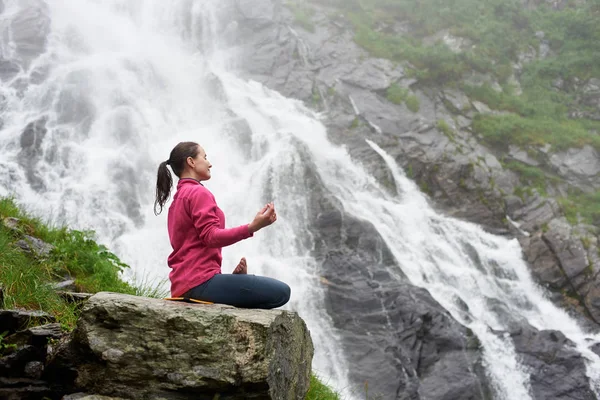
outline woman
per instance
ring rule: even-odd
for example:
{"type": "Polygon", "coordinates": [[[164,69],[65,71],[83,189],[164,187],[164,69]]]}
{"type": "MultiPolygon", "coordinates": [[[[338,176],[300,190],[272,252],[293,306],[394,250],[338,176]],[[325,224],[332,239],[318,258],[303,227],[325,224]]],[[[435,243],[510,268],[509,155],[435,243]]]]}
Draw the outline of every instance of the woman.
{"type": "Polygon", "coordinates": [[[255,232],[274,223],[277,219],[273,203],[266,204],[249,224],[225,230],[225,215],[217,205],[211,192],[200,183],[211,178],[211,164],[207,159],[205,151],[199,144],[192,142],[181,142],[173,149],[168,160],[159,165],[157,176],[156,198],[154,207],[155,215],[159,215],[170,195],[173,181],[168,165],[179,179],[176,192],[168,213],[168,231],[173,250],[168,259],[168,264],[171,269],[170,276],[172,297],[185,297],[204,301],[231,305],[236,307],[269,309],[279,307],[287,303],[290,297],[290,287],[284,283],[274,279],[247,274],[246,258],[242,258],[232,274],[221,274],[221,248],[253,236],[255,232]]]}

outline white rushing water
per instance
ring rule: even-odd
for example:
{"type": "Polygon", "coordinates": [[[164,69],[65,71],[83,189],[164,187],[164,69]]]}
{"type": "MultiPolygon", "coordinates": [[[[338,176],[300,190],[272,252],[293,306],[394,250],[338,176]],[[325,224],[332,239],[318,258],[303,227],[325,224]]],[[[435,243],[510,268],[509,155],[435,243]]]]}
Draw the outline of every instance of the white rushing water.
{"type": "Polygon", "coordinates": [[[274,201],[278,212],[278,223],[253,237],[224,250],[224,272],[230,272],[242,255],[248,258],[250,271],[281,279],[292,286],[292,300],[286,307],[297,311],[307,322],[316,348],[314,368],[336,388],[348,388],[347,367],[331,320],[325,310],[317,263],[310,255],[313,244],[308,227],[308,195],[304,184],[305,156],[298,143],[308,150],[327,189],[339,199],[347,213],[372,222],[395,256],[402,271],[416,285],[424,287],[460,322],[471,329],[483,343],[486,368],[501,399],[530,399],[527,371],[517,361],[511,340],[491,333],[507,329],[513,321],[524,319],[538,329],[558,329],[575,342],[587,360],[587,370],[596,391],[600,382],[600,359],[586,347],[600,338],[586,336],[573,320],[549,302],[532,281],[517,242],[485,233],[478,226],[438,215],[392,159],[373,143],[369,143],[393,172],[398,189],[397,197],[388,195],[343,149],[329,144],[324,126],[310,110],[256,83],[240,79],[227,69],[228,53],[214,40],[218,22],[218,1],[48,0],[6,1],[0,20],[2,58],[17,60],[24,68],[5,78],[0,88],[3,99],[1,116],[4,125],[0,135],[0,195],[11,195],[33,212],[80,229],[94,229],[101,240],[134,268],[130,279],[155,283],[167,277],[166,258],[170,251],[166,230],[166,212],[157,217],[152,213],[156,168],[177,142],[191,140],[203,144],[213,165],[213,178],[205,185],[214,193],[231,226],[248,223],[265,201],[274,201]],[[24,12],[50,21],[44,53],[27,59],[31,49],[18,45],[19,27],[24,12]],[[34,139],[35,152],[22,152],[22,129],[39,118],[46,118],[47,131],[34,139]]]}

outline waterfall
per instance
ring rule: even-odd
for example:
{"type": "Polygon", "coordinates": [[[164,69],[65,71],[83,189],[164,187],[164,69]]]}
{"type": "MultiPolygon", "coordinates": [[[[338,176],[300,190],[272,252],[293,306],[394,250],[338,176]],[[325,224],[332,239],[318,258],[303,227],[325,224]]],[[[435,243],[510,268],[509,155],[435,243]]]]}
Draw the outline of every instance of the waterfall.
{"type": "Polygon", "coordinates": [[[291,285],[293,296],[287,307],[298,312],[307,323],[315,345],[314,369],[335,387],[349,387],[343,357],[324,307],[315,260],[309,255],[312,247],[306,224],[307,204],[304,194],[302,162],[291,141],[291,133],[271,119],[248,96],[257,85],[245,82],[228,73],[223,66],[226,59],[213,42],[218,2],[153,0],[141,3],[127,0],[28,1],[6,1],[1,23],[3,31],[2,55],[19,67],[3,81],[0,90],[4,102],[1,115],[4,126],[0,138],[0,195],[12,195],[33,213],[77,229],[91,229],[133,269],[127,278],[142,284],[158,284],[168,276],[166,258],[171,251],[166,230],[166,212],[157,217],[152,213],[157,165],[168,158],[170,150],[180,141],[197,141],[204,146],[213,165],[213,179],[206,183],[226,215],[228,227],[248,223],[267,201],[274,201],[278,211],[278,224],[224,251],[223,272],[230,273],[243,255],[247,258],[250,272],[278,278],[291,285]],[[13,41],[14,32],[30,29],[24,23],[32,20],[48,27],[37,35],[27,32],[37,43],[13,41]],[[41,51],[27,61],[22,50],[36,43],[41,51]],[[247,104],[230,104],[240,100],[237,94],[230,100],[227,92],[246,91],[247,104]],[[248,108],[248,122],[236,114],[234,108],[248,108]]]}
{"type": "Polygon", "coordinates": [[[563,332],[586,358],[588,374],[596,393],[600,384],[600,360],[588,347],[600,337],[586,335],[565,312],[551,304],[532,280],[517,241],[490,235],[475,225],[437,214],[392,158],[370,141],[392,172],[399,192],[392,197],[341,147],[332,145],[318,116],[298,102],[236,75],[227,66],[235,54],[221,47],[216,39],[220,10],[218,1],[165,0],[6,0],[0,17],[2,69],[0,91],[0,196],[11,195],[33,213],[77,229],[94,229],[99,239],[133,268],[126,277],[134,282],[158,283],[169,275],[166,259],[170,251],[166,228],[166,212],[157,217],[152,213],[157,165],[168,158],[170,150],[180,141],[201,142],[213,166],[211,179],[206,184],[227,216],[227,226],[249,223],[264,203],[274,201],[278,214],[277,223],[245,241],[224,249],[223,272],[229,274],[242,256],[247,258],[250,272],[280,279],[292,286],[292,298],[286,308],[297,311],[308,324],[315,346],[314,369],[336,388],[350,388],[347,365],[331,320],[325,310],[323,289],[316,260],[310,255],[315,245],[308,225],[309,205],[305,176],[308,162],[315,167],[327,190],[339,200],[345,211],[358,218],[371,221],[392,252],[402,273],[415,285],[424,287],[455,319],[472,330],[482,342],[485,366],[501,399],[530,399],[528,373],[519,363],[510,338],[494,334],[523,319],[538,329],[555,329],[563,332]]]}

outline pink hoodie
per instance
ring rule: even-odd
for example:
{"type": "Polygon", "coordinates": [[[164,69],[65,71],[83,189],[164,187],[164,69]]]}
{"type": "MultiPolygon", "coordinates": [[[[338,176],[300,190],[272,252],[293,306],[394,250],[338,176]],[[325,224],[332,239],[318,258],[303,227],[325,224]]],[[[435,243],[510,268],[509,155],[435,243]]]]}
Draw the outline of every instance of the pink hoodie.
{"type": "Polygon", "coordinates": [[[197,181],[189,178],[184,178],[179,180],[176,193],[168,213],[168,232],[173,250],[168,259],[168,265],[172,269],[169,275],[171,283],[171,297],[179,297],[191,289],[209,280],[216,274],[221,273],[221,265],[222,259],[221,248],[253,236],[246,224],[235,228],[225,229],[225,215],[217,205],[213,194],[197,181]]]}

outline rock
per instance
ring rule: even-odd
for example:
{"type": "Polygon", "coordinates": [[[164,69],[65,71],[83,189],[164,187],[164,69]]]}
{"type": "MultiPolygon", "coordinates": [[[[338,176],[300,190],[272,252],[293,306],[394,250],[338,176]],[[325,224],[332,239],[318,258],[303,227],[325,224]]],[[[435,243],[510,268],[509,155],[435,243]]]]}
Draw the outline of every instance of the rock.
{"type": "Polygon", "coordinates": [[[510,217],[521,224],[521,228],[525,231],[530,233],[542,229],[555,218],[561,215],[561,210],[559,205],[556,200],[542,197],[536,194],[528,198],[524,206],[510,214],[510,217]]]}
{"type": "Polygon", "coordinates": [[[578,240],[573,240],[571,233],[572,228],[565,219],[554,219],[548,225],[548,231],[543,234],[543,239],[548,245],[550,249],[558,260],[559,264],[567,279],[576,287],[578,286],[576,283],[578,277],[585,272],[588,265],[588,261],[586,253],[580,241],[578,240]]]}
{"type": "Polygon", "coordinates": [[[540,42],[538,53],[540,59],[544,59],[551,55],[551,50],[549,42],[545,40],[544,40],[540,42]]]}
{"type": "Polygon", "coordinates": [[[487,73],[483,73],[475,71],[470,71],[467,76],[463,78],[464,83],[470,86],[481,86],[486,85],[495,86],[494,83],[498,84],[497,83],[494,77],[487,73]]]}
{"type": "Polygon", "coordinates": [[[37,346],[45,345],[48,339],[59,339],[65,335],[64,331],[59,323],[52,323],[44,325],[33,327],[27,330],[31,337],[30,340],[30,344],[37,346]]]}
{"type": "Polygon", "coordinates": [[[46,382],[40,380],[27,378],[9,378],[0,376],[0,399],[5,400],[33,400],[49,398],[51,399],[56,398],[56,394],[51,390],[46,382]]]}
{"type": "Polygon", "coordinates": [[[549,161],[552,167],[555,168],[556,172],[583,190],[589,191],[591,187],[596,189],[600,188],[600,158],[596,150],[589,145],[585,145],[582,149],[573,148],[566,151],[554,154],[550,156],[549,161]]]}
{"type": "Polygon", "coordinates": [[[89,293],[69,292],[61,291],[57,291],[57,294],[64,300],[70,303],[82,303],[88,300],[93,294],[89,293]]]}
{"type": "Polygon", "coordinates": [[[18,229],[20,221],[19,219],[12,217],[4,217],[6,218],[2,218],[2,221],[3,225],[9,229],[14,230],[18,229]]]}
{"type": "Polygon", "coordinates": [[[554,10],[562,10],[571,3],[567,0],[521,0],[524,6],[529,9],[534,9],[542,5],[546,5],[554,10]]]}
{"type": "Polygon", "coordinates": [[[508,155],[515,160],[531,166],[538,166],[541,164],[529,155],[526,150],[521,149],[519,146],[511,145],[509,147],[509,151],[508,155]]]}
{"type": "Polygon", "coordinates": [[[518,75],[522,72],[524,66],[529,63],[533,61],[537,58],[537,53],[536,49],[529,45],[526,50],[521,52],[517,55],[518,61],[514,66],[515,73],[518,75]]]}
{"type": "Polygon", "coordinates": [[[596,78],[592,78],[588,80],[588,81],[582,89],[582,93],[587,94],[594,93],[600,93],[600,79],[596,78]]]}
{"type": "Polygon", "coordinates": [[[10,354],[0,357],[0,376],[11,377],[19,377],[23,372],[27,364],[31,362],[38,361],[41,359],[40,349],[33,346],[28,345],[13,350],[10,354]]]}
{"type": "Polygon", "coordinates": [[[472,103],[474,108],[480,113],[490,113],[491,111],[491,109],[485,104],[481,102],[477,101],[473,101],[472,103]]]}
{"type": "Polygon", "coordinates": [[[59,323],[52,323],[45,325],[39,326],[20,331],[6,337],[3,341],[9,344],[13,344],[19,346],[29,345],[33,346],[39,350],[40,358],[45,359],[46,352],[45,348],[49,339],[60,339],[65,335],[59,323]]]}
{"type": "Polygon", "coordinates": [[[583,358],[574,347],[573,343],[566,338],[560,331],[539,331],[531,327],[524,326],[519,332],[511,335],[517,352],[521,355],[521,361],[531,370],[530,380],[533,399],[592,399],[596,398],[590,387],[590,383],[586,373],[586,366],[583,358]]]}
{"type": "Polygon", "coordinates": [[[54,317],[42,311],[31,311],[9,310],[0,310],[0,325],[3,331],[8,331],[10,334],[16,331],[25,329],[29,326],[34,325],[41,325],[46,323],[50,323],[55,321],[54,317]]]}
{"type": "Polygon", "coordinates": [[[75,288],[75,280],[73,279],[69,279],[64,281],[53,284],[52,287],[55,290],[59,290],[63,289],[74,290],[75,288]]]}
{"type": "Polygon", "coordinates": [[[32,361],[28,363],[27,363],[24,368],[24,372],[27,377],[35,379],[40,379],[42,375],[44,369],[44,365],[42,362],[38,361],[32,361]]]}
{"type": "Polygon", "coordinates": [[[445,44],[451,51],[457,54],[466,51],[474,45],[470,39],[455,36],[450,33],[446,29],[431,36],[422,39],[422,43],[426,46],[430,46],[440,42],[445,44]]]}
{"type": "Polygon", "coordinates": [[[457,117],[457,121],[458,127],[462,129],[466,128],[470,126],[472,122],[470,119],[465,117],[461,115],[460,115],[458,116],[457,117]]]}
{"type": "Polygon", "coordinates": [[[489,389],[487,381],[478,364],[481,354],[475,339],[469,331],[459,324],[424,290],[410,285],[402,274],[387,246],[374,227],[345,213],[341,204],[321,189],[318,176],[312,175],[307,178],[307,185],[316,189],[311,191],[312,232],[317,243],[316,254],[322,265],[322,281],[325,285],[327,309],[340,336],[352,383],[362,386],[367,381],[370,393],[374,398],[393,399],[426,398],[437,399],[450,398],[455,399],[484,398],[489,389]]]}
{"type": "Polygon", "coordinates": [[[378,59],[368,59],[355,66],[357,67],[347,74],[340,76],[341,80],[355,86],[374,91],[383,90],[387,89],[393,82],[401,78],[404,74],[402,67],[395,66],[390,60],[378,59]]]}
{"type": "Polygon", "coordinates": [[[71,394],[63,397],[61,400],[125,400],[125,399],[114,397],[110,397],[98,395],[92,395],[84,393],[77,393],[75,394],[71,394]]]}
{"type": "Polygon", "coordinates": [[[46,243],[40,239],[28,235],[24,235],[24,239],[17,241],[16,244],[19,247],[24,251],[28,253],[33,254],[39,257],[47,257],[50,253],[55,247],[53,245],[46,243]]]}
{"type": "Polygon", "coordinates": [[[442,95],[443,99],[447,101],[453,111],[460,114],[471,107],[471,104],[469,99],[464,93],[457,90],[443,90],[442,95]]]}
{"type": "Polygon", "coordinates": [[[50,24],[49,9],[46,3],[40,0],[26,0],[19,3],[19,9],[11,19],[11,38],[17,54],[17,58],[22,61],[24,70],[27,70],[31,62],[45,51],[46,42],[50,29],[50,24]]]}
{"type": "Polygon", "coordinates": [[[308,389],[313,351],[311,339],[305,324],[295,313],[279,310],[248,310],[218,305],[191,305],[126,295],[99,293],[88,299],[71,338],[55,351],[46,369],[45,378],[76,390],[110,396],[120,396],[132,399],[143,399],[151,397],[195,396],[212,398],[220,393],[232,398],[303,399],[308,389]]]}
{"type": "Polygon", "coordinates": [[[46,125],[48,118],[44,116],[30,122],[23,130],[20,141],[21,149],[18,156],[19,163],[26,172],[27,179],[34,189],[40,190],[44,188],[44,184],[41,178],[38,176],[37,165],[44,153],[41,148],[42,143],[47,131],[46,125]]]}
{"type": "MultiPolygon", "coordinates": [[[[564,219],[558,218],[547,223],[546,232],[539,232],[527,239],[520,239],[527,260],[531,267],[533,275],[540,284],[555,291],[552,300],[559,306],[565,307],[573,317],[580,320],[580,324],[591,329],[598,329],[590,326],[590,321],[596,324],[600,324],[600,303],[597,299],[600,294],[600,279],[597,259],[590,259],[580,239],[574,234],[570,225],[564,219]],[[587,321],[581,317],[586,316],[587,321]]],[[[598,257],[595,253],[592,257],[598,257]]]]}
{"type": "Polygon", "coordinates": [[[531,271],[538,282],[543,286],[557,291],[565,287],[567,281],[558,263],[556,257],[542,237],[542,231],[536,233],[528,238],[520,238],[520,242],[525,251],[526,260],[531,267],[531,271]]]}

